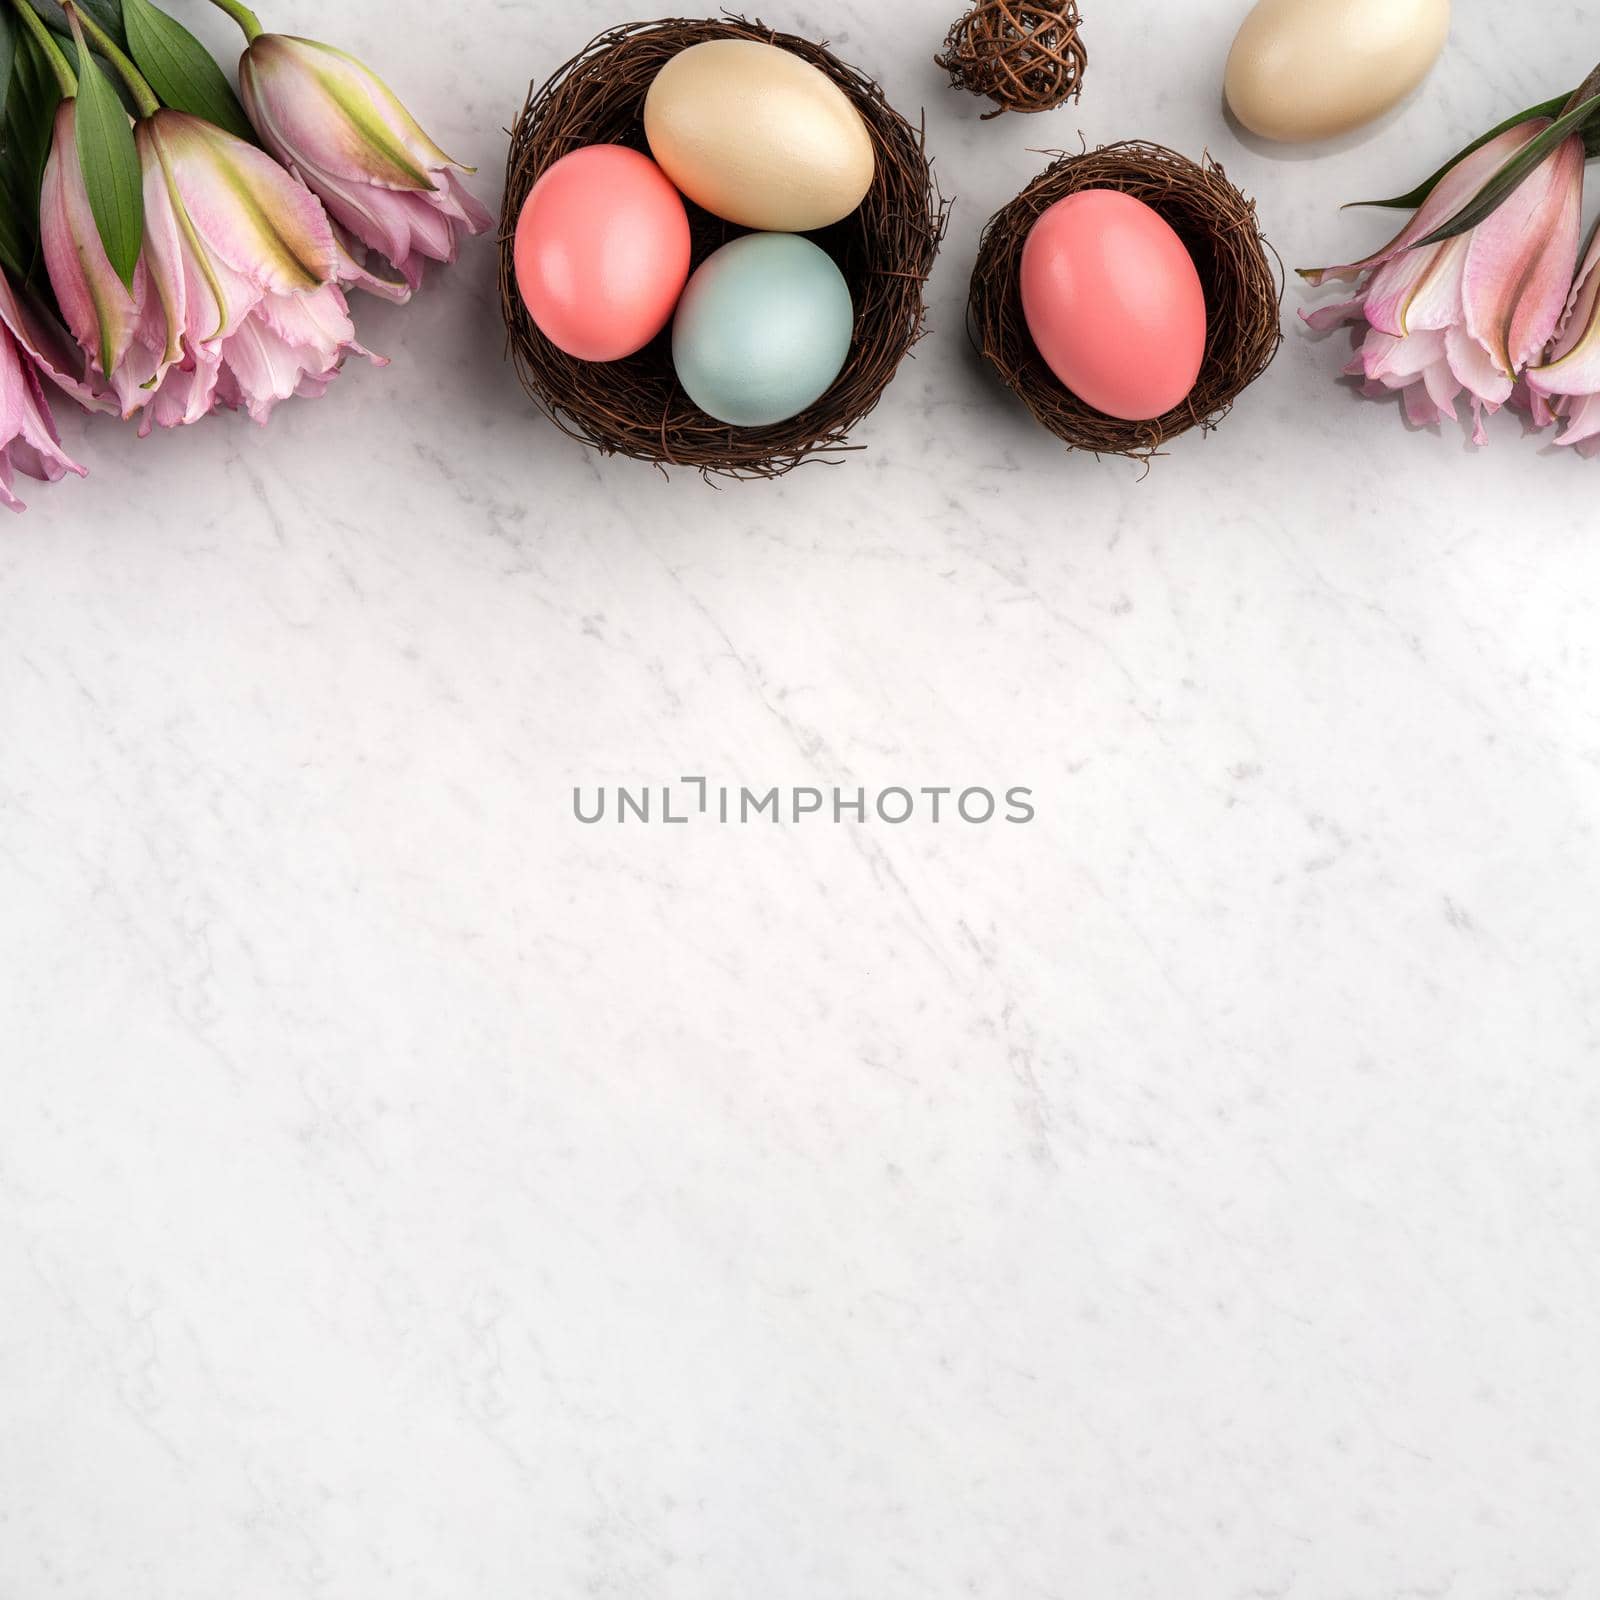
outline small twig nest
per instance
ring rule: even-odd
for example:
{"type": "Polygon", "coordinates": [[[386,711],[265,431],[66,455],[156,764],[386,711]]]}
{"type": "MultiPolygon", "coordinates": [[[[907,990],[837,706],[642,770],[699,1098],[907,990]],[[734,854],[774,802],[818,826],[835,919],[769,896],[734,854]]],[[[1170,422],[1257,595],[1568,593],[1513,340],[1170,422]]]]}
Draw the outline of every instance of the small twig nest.
{"type": "Polygon", "coordinates": [[[986,225],[971,283],[968,313],[972,341],[1043,426],[1073,448],[1149,461],[1171,440],[1196,427],[1212,429],[1227,415],[1237,397],[1269,368],[1281,344],[1282,263],[1261,232],[1254,203],[1235,188],[1208,155],[1202,165],[1159,145],[1131,140],[1077,155],[1062,155],[986,225]],[[1097,188],[1124,191],[1151,206],[1174,228],[1195,261],[1205,293],[1209,327],[1204,362],[1195,387],[1180,407],[1153,421],[1125,422],[1094,411],[1064,386],[1041,358],[1028,329],[1021,301],[1020,270],[1023,247],[1036,218],[1051,205],[1072,193],[1097,188]]]}
{"type": "Polygon", "coordinates": [[[1032,0],[979,0],[973,9],[951,26],[943,53],[935,63],[950,73],[953,86],[990,99],[997,108],[983,116],[985,121],[1007,111],[1042,112],[1079,98],[1089,55],[1080,35],[1081,17],[1076,0],[1064,0],[1060,3],[1036,3],[1032,0]]]}
{"type": "MultiPolygon", "coordinates": [[[[500,288],[511,353],[525,391],[566,434],[603,452],[735,478],[776,477],[807,461],[862,447],[849,443],[849,432],[872,410],[924,329],[924,285],[941,242],[948,209],[934,180],[923,134],[888,104],[879,85],[820,45],[731,15],[723,20],[668,19],[626,25],[601,34],[531,94],[511,134],[500,242],[500,288]],[[841,222],[810,236],[835,260],[851,289],[856,320],[850,353],[841,375],[817,402],[791,420],[761,428],[734,428],[697,410],[678,384],[671,357],[670,327],[640,353],[617,362],[589,363],[567,356],[540,333],[527,313],[515,282],[514,233],[522,206],[538,177],[559,158],[584,145],[612,142],[648,152],[642,121],[646,93],[661,67],[684,48],[722,37],[757,40],[783,47],[813,64],[842,89],[862,115],[874,143],[878,170],[862,206],[841,222]]],[[[692,266],[745,230],[714,217],[687,201],[693,237],[692,266]]]]}

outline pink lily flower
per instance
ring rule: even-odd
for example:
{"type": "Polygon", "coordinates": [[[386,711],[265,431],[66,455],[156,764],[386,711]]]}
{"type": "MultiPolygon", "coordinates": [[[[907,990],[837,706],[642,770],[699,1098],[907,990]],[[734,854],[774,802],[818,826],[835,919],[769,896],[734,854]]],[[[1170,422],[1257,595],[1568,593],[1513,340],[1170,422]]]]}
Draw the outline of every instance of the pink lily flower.
{"type": "Polygon", "coordinates": [[[389,259],[412,291],[421,285],[424,258],[452,264],[457,259],[460,232],[477,235],[492,227],[494,218],[459,180],[474,170],[452,160],[428,136],[390,89],[358,60],[328,45],[285,35],[261,34],[251,41],[240,63],[240,92],[247,114],[264,144],[320,198],[336,222],[364,246],[389,259]]]}
{"type": "Polygon", "coordinates": [[[1366,332],[1346,374],[1362,378],[1369,396],[1401,390],[1409,420],[1424,427],[1457,416],[1456,403],[1464,393],[1475,416],[1474,442],[1485,443],[1484,418],[1508,403],[1526,366],[1544,351],[1562,318],[1577,254],[1585,156],[1581,137],[1568,138],[1481,224],[1449,241],[1417,245],[1456,216],[1508,160],[1551,125],[1548,119],[1533,119],[1501,135],[1460,161],[1439,183],[1408,226],[1382,250],[1358,263],[1301,273],[1313,285],[1331,278],[1367,279],[1352,301],[1301,315],[1319,331],[1347,321],[1365,322],[1366,332]]]}
{"type": "Polygon", "coordinates": [[[148,404],[178,354],[145,254],[141,255],[130,286],[124,285],[105,253],[82,174],[76,135],[76,101],[66,98],[56,110],[53,139],[41,188],[41,239],[44,264],[67,328],[87,356],[91,381],[101,380],[115,397],[122,416],[128,418],[148,404]]]}
{"type": "Polygon", "coordinates": [[[135,133],[143,168],[148,269],[178,346],[178,356],[163,372],[143,428],[191,424],[218,405],[243,409],[263,424],[277,403],[294,395],[321,396],[352,352],[383,363],[359,346],[338,279],[341,251],[328,218],[317,199],[265,153],[200,119],[164,108],[138,124],[135,133]]]}
{"type": "Polygon", "coordinates": [[[1566,427],[1555,442],[1589,456],[1600,454],[1600,230],[1596,231],[1575,286],[1563,324],[1544,364],[1529,370],[1526,378],[1532,413],[1539,427],[1562,421],[1566,427]]]}
{"type": "Polygon", "coordinates": [[[111,406],[72,373],[76,364],[62,347],[65,341],[27,310],[4,275],[0,273],[0,502],[19,512],[26,508],[13,492],[14,474],[19,471],[42,482],[56,482],[69,473],[84,477],[87,471],[63,451],[46,394],[45,379],[90,410],[108,410],[111,406]]]}

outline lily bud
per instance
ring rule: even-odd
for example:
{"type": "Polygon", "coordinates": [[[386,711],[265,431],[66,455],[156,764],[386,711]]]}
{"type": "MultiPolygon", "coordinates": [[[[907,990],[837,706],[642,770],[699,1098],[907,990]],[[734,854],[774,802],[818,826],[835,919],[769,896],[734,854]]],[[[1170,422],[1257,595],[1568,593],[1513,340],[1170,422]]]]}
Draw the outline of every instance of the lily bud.
{"type": "Polygon", "coordinates": [[[147,252],[141,255],[129,286],[125,285],[107,257],[90,203],[79,160],[75,100],[67,99],[56,110],[52,144],[42,181],[40,226],[43,261],[68,330],[87,355],[91,380],[99,377],[114,395],[125,419],[147,405],[178,353],[149,270],[147,252]]]}
{"type": "Polygon", "coordinates": [[[491,227],[494,219],[459,180],[474,170],[452,160],[432,141],[390,89],[358,60],[325,44],[285,35],[263,34],[252,40],[240,63],[240,91],[245,110],[265,146],[317,195],[335,220],[366,247],[389,259],[413,291],[421,282],[424,258],[449,263],[457,258],[460,232],[476,235],[491,227]]]}
{"type": "Polygon", "coordinates": [[[197,420],[218,404],[244,409],[263,423],[277,402],[296,394],[321,395],[350,352],[367,355],[358,344],[338,280],[341,252],[328,218],[318,200],[269,156],[208,122],[164,108],[137,126],[136,137],[145,178],[146,254],[150,273],[182,354],[165,372],[145,425],[178,426],[197,420]]]}

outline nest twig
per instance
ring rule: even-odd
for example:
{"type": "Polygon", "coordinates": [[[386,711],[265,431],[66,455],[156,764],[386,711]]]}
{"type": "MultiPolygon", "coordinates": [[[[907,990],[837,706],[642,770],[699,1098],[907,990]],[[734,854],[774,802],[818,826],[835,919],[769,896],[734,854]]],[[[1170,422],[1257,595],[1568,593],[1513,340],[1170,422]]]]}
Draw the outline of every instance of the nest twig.
{"type": "Polygon", "coordinates": [[[1077,155],[1062,155],[986,225],[971,283],[968,316],[972,341],[1043,426],[1073,448],[1149,461],[1170,441],[1195,428],[1215,428],[1245,389],[1267,370],[1282,343],[1283,266],[1261,232],[1255,205],[1228,181],[1221,166],[1206,157],[1201,165],[1157,144],[1129,140],[1077,155]],[[1038,215],[1060,199],[1086,189],[1116,189],[1146,202],[1174,228],[1195,261],[1205,293],[1209,326],[1204,361],[1194,389],[1178,407],[1153,421],[1126,422],[1097,413],[1066,388],[1043,361],[1028,330],[1021,299],[1020,270],[1023,246],[1038,215]]]}
{"type": "Polygon", "coordinates": [[[1047,111],[1080,97],[1089,55],[1080,32],[1082,21],[1077,0],[978,0],[971,10],[952,25],[936,64],[950,73],[953,86],[990,99],[997,109],[984,114],[984,121],[1010,111],[1027,113],[1047,111]]]}
{"type": "MultiPolygon", "coordinates": [[[[730,15],[722,20],[666,19],[620,26],[598,36],[531,94],[512,132],[500,240],[500,290],[512,357],[526,392],[564,433],[604,453],[737,478],[779,476],[804,462],[856,448],[849,433],[877,404],[903,359],[925,330],[924,286],[943,236],[948,207],[936,187],[922,132],[890,106],[878,84],[816,43],[730,15]],[[559,158],[584,145],[612,142],[648,152],[642,121],[644,97],[663,64],[684,49],[710,39],[753,39],[785,48],[818,68],[850,98],[870,131],[876,154],[876,177],[860,208],[842,221],[811,236],[838,263],[855,301],[855,325],[850,354],[840,376],[816,403],[789,421],[760,428],[733,428],[696,409],[676,381],[668,330],[635,356],[611,363],[587,363],[566,355],[539,332],[526,312],[515,281],[514,233],[522,205],[539,176],[559,158]]],[[[687,203],[691,221],[694,266],[729,239],[745,231],[687,203]]]]}

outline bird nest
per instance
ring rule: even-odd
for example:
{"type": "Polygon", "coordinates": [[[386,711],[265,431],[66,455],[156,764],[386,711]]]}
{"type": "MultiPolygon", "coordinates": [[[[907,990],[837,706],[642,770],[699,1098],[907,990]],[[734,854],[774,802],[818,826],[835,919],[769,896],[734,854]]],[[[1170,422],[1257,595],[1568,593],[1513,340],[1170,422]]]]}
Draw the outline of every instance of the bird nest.
{"type": "Polygon", "coordinates": [[[968,312],[972,341],[1043,426],[1073,448],[1149,460],[1174,439],[1196,427],[1209,430],[1222,421],[1243,391],[1266,371],[1281,346],[1282,264],[1261,230],[1254,203],[1228,181],[1221,166],[1206,157],[1201,165],[1159,145],[1131,140],[1075,155],[1062,155],[986,225],[971,283],[968,312]],[[1195,261],[1204,290],[1209,324],[1204,359],[1195,388],[1177,408],[1152,421],[1125,422],[1094,411],[1063,385],[1041,357],[1028,330],[1021,299],[1020,268],[1025,241],[1039,215],[1062,198],[1087,189],[1116,189],[1149,204],[1174,228],[1195,261]]]}
{"type": "Polygon", "coordinates": [[[1076,0],[980,0],[950,28],[943,53],[934,62],[950,74],[952,86],[989,99],[996,107],[982,118],[988,120],[1009,111],[1032,113],[1046,111],[1080,97],[1089,56],[1081,34],[1082,20],[1076,0]]]}
{"type": "MultiPolygon", "coordinates": [[[[877,82],[816,43],[732,16],[705,20],[670,19],[619,26],[597,37],[531,94],[511,134],[500,239],[500,290],[512,358],[528,395],[566,434],[604,453],[737,478],[779,476],[804,462],[855,449],[849,435],[878,402],[925,326],[924,286],[942,239],[948,209],[936,186],[922,131],[890,106],[877,82]],[[717,421],[695,407],[677,381],[670,350],[670,328],[639,353],[619,361],[593,364],[566,355],[536,328],[516,287],[513,240],[520,211],[535,182],[556,160],[585,145],[618,144],[649,153],[643,129],[644,97],[664,64],[689,46],[716,39],[754,40],[782,47],[815,66],[845,93],[866,123],[876,154],[876,176],[860,207],[841,222],[810,236],[835,260],[851,289],[856,318],[848,360],[837,379],[813,405],[784,423],[742,429],[717,421]]],[[[685,201],[691,221],[693,267],[744,230],[685,201]]]]}

